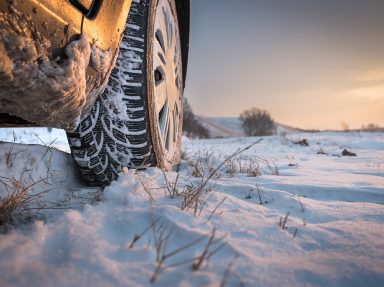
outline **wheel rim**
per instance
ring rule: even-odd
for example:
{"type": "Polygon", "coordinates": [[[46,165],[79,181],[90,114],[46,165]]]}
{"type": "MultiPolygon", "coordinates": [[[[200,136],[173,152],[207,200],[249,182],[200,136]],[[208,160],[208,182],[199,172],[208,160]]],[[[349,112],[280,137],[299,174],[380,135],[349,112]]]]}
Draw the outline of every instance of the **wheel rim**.
{"type": "Polygon", "coordinates": [[[159,0],[155,15],[154,27],[153,65],[154,103],[157,127],[160,140],[167,158],[172,157],[178,148],[178,139],[179,139],[181,116],[180,117],[181,105],[181,69],[180,46],[177,21],[167,0],[159,0]]]}

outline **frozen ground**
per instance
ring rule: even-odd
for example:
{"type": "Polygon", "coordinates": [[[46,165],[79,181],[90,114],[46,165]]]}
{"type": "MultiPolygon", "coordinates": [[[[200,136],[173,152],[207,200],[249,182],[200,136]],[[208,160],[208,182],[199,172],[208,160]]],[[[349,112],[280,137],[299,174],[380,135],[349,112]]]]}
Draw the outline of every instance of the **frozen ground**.
{"type": "MultiPolygon", "coordinates": [[[[184,140],[184,157],[178,172],[163,173],[155,167],[143,172],[125,171],[118,180],[104,190],[85,188],[76,177],[70,155],[44,146],[0,143],[0,188],[3,198],[13,189],[30,186],[31,206],[14,214],[14,224],[0,226],[0,286],[382,286],[384,279],[384,133],[318,133],[314,134],[291,134],[285,137],[267,137],[246,151],[228,160],[220,171],[213,173],[216,167],[237,150],[256,142],[258,138],[244,138],[213,140],[184,140]],[[292,141],[308,139],[309,147],[293,145],[292,141]],[[356,153],[357,157],[341,157],[344,148],[356,153]]],[[[65,151],[65,140],[57,140],[53,144],[65,151]]],[[[49,145],[54,140],[41,133],[39,137],[49,145]]],[[[0,138],[8,139],[3,131],[0,138]]]]}

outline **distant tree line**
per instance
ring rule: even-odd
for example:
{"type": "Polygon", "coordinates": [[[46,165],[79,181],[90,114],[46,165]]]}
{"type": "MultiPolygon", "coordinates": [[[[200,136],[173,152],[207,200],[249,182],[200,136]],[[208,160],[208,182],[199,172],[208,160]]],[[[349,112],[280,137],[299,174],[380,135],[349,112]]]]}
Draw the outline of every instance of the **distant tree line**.
{"type": "Polygon", "coordinates": [[[344,122],[342,122],[341,125],[342,127],[342,131],[346,132],[350,131],[353,132],[357,131],[368,132],[384,132],[384,127],[380,127],[378,124],[370,123],[366,125],[362,125],[360,129],[350,129],[348,124],[344,122]]]}
{"type": "Polygon", "coordinates": [[[184,96],[183,103],[183,132],[187,137],[196,138],[209,138],[210,136],[208,129],[204,127],[201,123],[196,117],[187,99],[184,96]]]}
{"type": "Polygon", "coordinates": [[[262,136],[271,135],[275,134],[275,123],[268,111],[259,109],[255,107],[249,109],[242,112],[240,116],[240,120],[245,133],[248,136],[262,136]]]}
{"type": "Polygon", "coordinates": [[[370,123],[366,125],[362,125],[361,131],[372,132],[382,132],[384,131],[384,127],[380,127],[378,124],[370,123]]]}

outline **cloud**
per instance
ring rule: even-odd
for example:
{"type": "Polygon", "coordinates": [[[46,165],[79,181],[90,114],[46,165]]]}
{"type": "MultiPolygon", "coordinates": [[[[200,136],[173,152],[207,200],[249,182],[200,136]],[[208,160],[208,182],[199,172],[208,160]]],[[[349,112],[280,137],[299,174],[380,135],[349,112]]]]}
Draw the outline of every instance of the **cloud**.
{"type": "Polygon", "coordinates": [[[357,78],[358,81],[369,82],[384,82],[384,69],[375,69],[371,70],[361,73],[357,78]]]}
{"type": "Polygon", "coordinates": [[[382,85],[377,85],[361,87],[349,90],[344,93],[344,96],[350,98],[361,100],[370,100],[368,101],[384,100],[384,84],[382,85]]]}
{"type": "Polygon", "coordinates": [[[339,91],[338,94],[343,98],[347,98],[351,100],[364,101],[373,101],[384,100],[384,69],[377,68],[379,69],[372,69],[361,73],[354,78],[354,82],[351,87],[339,91]]]}

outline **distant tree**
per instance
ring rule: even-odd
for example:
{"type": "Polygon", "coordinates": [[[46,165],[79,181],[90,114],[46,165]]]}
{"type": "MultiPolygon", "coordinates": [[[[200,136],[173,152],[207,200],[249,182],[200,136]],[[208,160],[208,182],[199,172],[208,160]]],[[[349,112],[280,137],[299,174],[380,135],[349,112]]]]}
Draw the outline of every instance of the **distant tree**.
{"type": "Polygon", "coordinates": [[[270,135],[274,134],[275,130],[275,124],[271,116],[268,111],[259,109],[254,107],[253,108],[243,111],[240,116],[240,120],[245,133],[248,136],[259,136],[270,135]]]}
{"type": "Polygon", "coordinates": [[[344,131],[349,131],[349,125],[347,123],[343,121],[341,124],[343,132],[344,131]]]}
{"type": "Polygon", "coordinates": [[[362,125],[362,129],[363,131],[372,132],[377,132],[383,130],[383,128],[381,128],[378,124],[370,123],[366,125],[367,126],[362,125]]]}
{"type": "Polygon", "coordinates": [[[210,137],[208,129],[207,129],[199,122],[194,113],[191,106],[186,98],[184,98],[183,101],[183,133],[184,133],[189,137],[205,138],[209,138],[210,137]]]}

